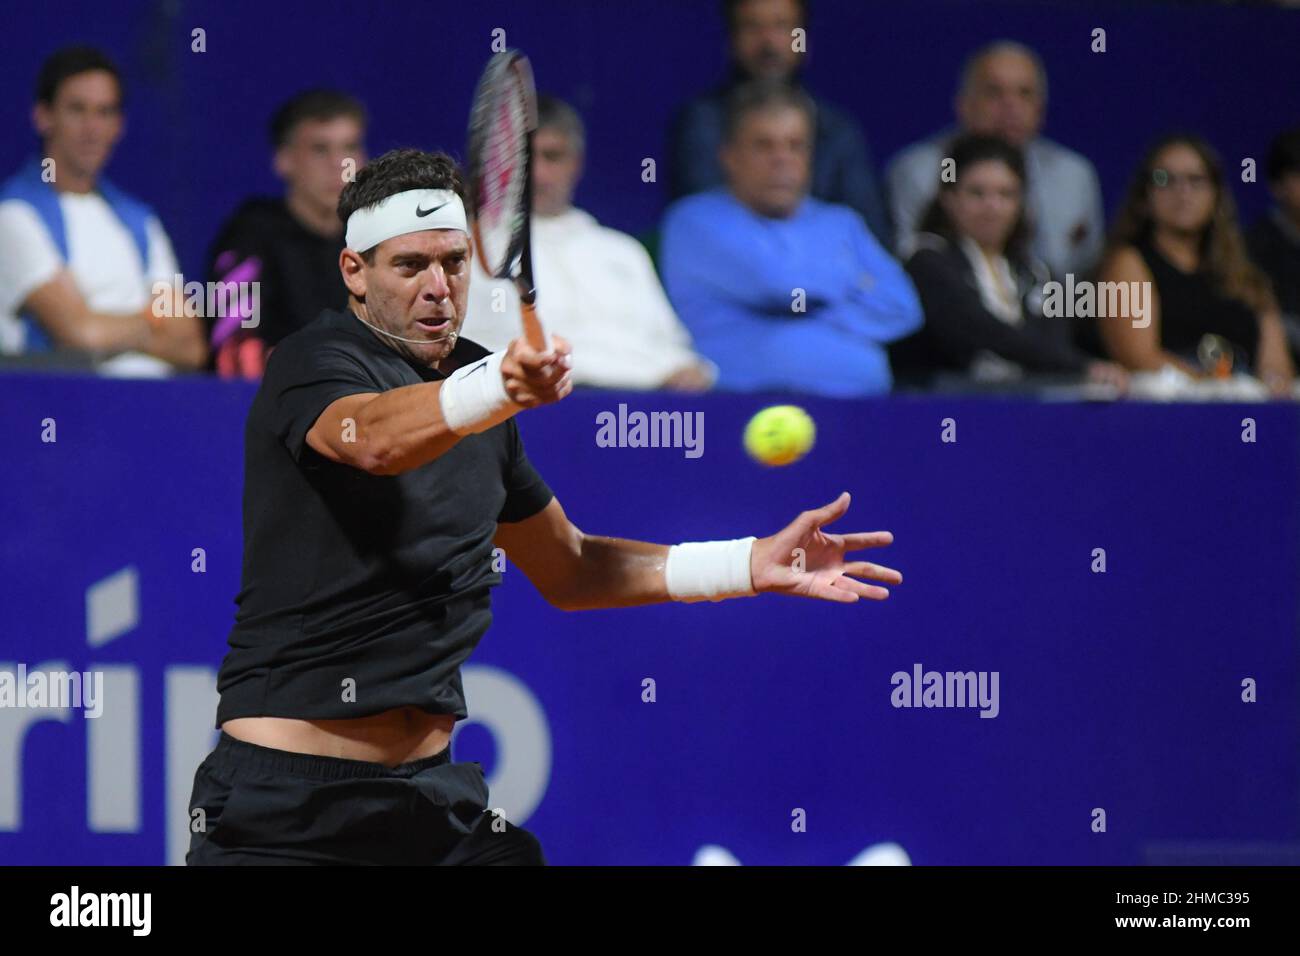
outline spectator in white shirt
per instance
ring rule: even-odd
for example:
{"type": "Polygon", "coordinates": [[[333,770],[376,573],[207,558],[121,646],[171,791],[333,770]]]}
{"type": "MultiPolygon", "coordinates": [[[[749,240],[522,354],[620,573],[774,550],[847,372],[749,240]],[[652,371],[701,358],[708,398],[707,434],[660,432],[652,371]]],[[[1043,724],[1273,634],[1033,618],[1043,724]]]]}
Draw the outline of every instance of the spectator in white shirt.
{"type": "Polygon", "coordinates": [[[198,317],[181,315],[171,319],[173,304],[168,293],[155,309],[154,283],[165,281],[170,288],[179,269],[167,235],[151,209],[100,177],[123,128],[121,75],[106,55],[90,47],[73,47],[56,52],[44,63],[38,80],[33,118],[43,152],[0,186],[0,352],[11,354],[73,349],[111,358],[100,367],[109,374],[160,375],[177,368],[196,369],[204,363],[207,351],[198,317]]]}
{"type": "Polygon", "coordinates": [[[896,231],[896,252],[905,260],[916,250],[917,225],[939,189],[945,159],[951,158],[950,142],[961,132],[997,136],[1023,151],[1026,171],[1026,209],[1033,255],[1047,264],[1058,279],[1068,273],[1083,274],[1098,262],[1104,241],[1104,218],[1099,180],[1092,163],[1080,154],[1041,135],[1047,104],[1047,77],[1042,62],[1033,50],[1015,41],[997,41],[975,52],[966,63],[954,104],[960,128],[950,128],[904,149],[891,161],[887,173],[890,207],[896,231]]]}
{"type": "MultiPolygon", "coordinates": [[[[590,214],[571,205],[581,172],[586,138],[580,118],[570,105],[543,95],[538,103],[539,123],[534,140],[531,243],[539,313],[546,328],[571,342],[574,384],[635,390],[666,389],[697,391],[712,387],[717,368],[693,351],[689,334],[668,302],[646,249],[629,235],[601,226],[590,214]]],[[[475,257],[464,335],[493,350],[501,349],[520,334],[519,296],[511,282],[488,278],[475,257]]]]}

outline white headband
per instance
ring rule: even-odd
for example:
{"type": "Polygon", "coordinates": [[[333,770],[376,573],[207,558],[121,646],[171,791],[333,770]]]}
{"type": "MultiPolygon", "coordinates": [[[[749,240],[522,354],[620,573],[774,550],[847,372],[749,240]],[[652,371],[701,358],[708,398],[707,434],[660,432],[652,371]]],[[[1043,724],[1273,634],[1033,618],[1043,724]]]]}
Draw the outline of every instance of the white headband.
{"type": "Polygon", "coordinates": [[[434,229],[456,229],[468,233],[467,221],[464,206],[460,198],[454,191],[438,189],[415,189],[391,195],[374,206],[356,210],[349,217],[346,229],[346,245],[358,252],[365,252],[387,239],[412,232],[434,229]]]}

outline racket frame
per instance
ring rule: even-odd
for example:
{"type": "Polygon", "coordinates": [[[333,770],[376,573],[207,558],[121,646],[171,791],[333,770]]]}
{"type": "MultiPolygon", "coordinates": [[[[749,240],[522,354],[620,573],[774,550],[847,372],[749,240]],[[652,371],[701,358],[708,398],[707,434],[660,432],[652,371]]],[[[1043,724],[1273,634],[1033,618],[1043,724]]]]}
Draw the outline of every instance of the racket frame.
{"type": "Polygon", "coordinates": [[[549,343],[536,309],[537,290],[533,274],[531,251],[531,221],[533,142],[538,120],[535,88],[530,62],[520,50],[507,50],[493,55],[480,79],[471,112],[469,154],[474,217],[472,229],[474,241],[482,259],[484,249],[480,229],[480,182],[492,107],[501,96],[500,87],[506,83],[522,92],[524,136],[523,151],[523,181],[519,202],[522,207],[518,228],[511,238],[505,261],[497,267],[483,259],[484,271],[495,278],[508,279],[514,283],[520,297],[522,325],[525,337],[535,350],[548,351],[549,343]],[[508,75],[513,72],[517,78],[508,75]]]}

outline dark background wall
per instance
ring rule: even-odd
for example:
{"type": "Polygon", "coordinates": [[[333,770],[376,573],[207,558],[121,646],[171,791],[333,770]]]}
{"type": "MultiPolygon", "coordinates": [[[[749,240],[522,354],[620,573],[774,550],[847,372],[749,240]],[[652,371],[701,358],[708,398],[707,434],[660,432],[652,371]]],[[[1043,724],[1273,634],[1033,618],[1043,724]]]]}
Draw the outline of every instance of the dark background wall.
{"type": "MultiPolygon", "coordinates": [[[[5,94],[0,97],[0,169],[9,170],[36,147],[29,120],[31,91],[39,64],[52,49],[71,42],[99,43],[121,62],[129,83],[128,130],[109,169],[114,180],[152,202],[166,222],[186,273],[198,273],[207,244],[224,216],[248,193],[274,191],[265,128],[270,113],[284,98],[309,85],[337,85],[362,96],[372,113],[371,154],[401,145],[445,148],[460,155],[471,92],[496,28],[533,58],[539,87],[570,99],[583,111],[589,126],[589,168],[577,200],[608,224],[638,233],[653,228],[666,202],[665,132],[674,108],[687,96],[718,81],[724,71],[721,6],[711,0],[538,0],[473,3],[335,3],[163,0],[116,3],[64,0],[58,3],[8,5],[4,25],[5,94]],[[648,156],[661,161],[659,183],[641,183],[641,161],[648,156]],[[206,30],[206,53],[190,52],[192,29],[206,30]]],[[[808,84],[862,119],[879,167],[899,148],[949,122],[957,70],[968,51],[1003,35],[1030,43],[1044,55],[1051,80],[1047,134],[1088,155],[1099,168],[1109,212],[1146,143],[1165,128],[1200,130],[1221,151],[1236,179],[1235,192],[1247,222],[1267,208],[1267,186],[1239,182],[1242,157],[1261,159],[1274,132],[1300,122],[1300,10],[1163,4],[814,0],[808,40],[808,84]],[[1107,53],[1089,52],[1094,27],[1107,30],[1107,53]]]]}

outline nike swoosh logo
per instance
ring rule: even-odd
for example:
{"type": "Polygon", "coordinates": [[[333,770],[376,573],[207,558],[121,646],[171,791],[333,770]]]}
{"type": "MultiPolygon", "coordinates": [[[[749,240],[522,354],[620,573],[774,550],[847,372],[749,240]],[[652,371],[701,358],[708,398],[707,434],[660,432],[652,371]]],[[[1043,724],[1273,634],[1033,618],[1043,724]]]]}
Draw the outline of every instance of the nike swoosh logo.
{"type": "Polygon", "coordinates": [[[469,369],[466,373],[464,377],[467,377],[477,371],[481,369],[486,367],[488,360],[483,360],[482,362],[475,366],[469,369]]]}
{"type": "Polygon", "coordinates": [[[416,213],[417,217],[423,217],[433,213],[447,205],[449,201],[424,211],[417,203],[416,213]]]}

